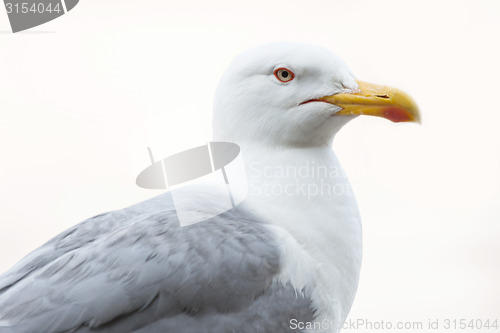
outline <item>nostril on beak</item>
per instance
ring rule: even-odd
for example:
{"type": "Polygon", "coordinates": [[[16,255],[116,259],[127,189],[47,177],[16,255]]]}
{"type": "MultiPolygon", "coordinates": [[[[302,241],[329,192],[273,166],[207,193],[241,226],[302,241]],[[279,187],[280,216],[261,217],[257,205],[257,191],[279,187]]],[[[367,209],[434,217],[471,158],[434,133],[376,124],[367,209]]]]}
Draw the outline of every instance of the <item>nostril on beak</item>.
{"type": "Polygon", "coordinates": [[[382,94],[384,95],[375,95],[376,97],[385,99],[389,99],[389,96],[386,94],[382,94]]]}

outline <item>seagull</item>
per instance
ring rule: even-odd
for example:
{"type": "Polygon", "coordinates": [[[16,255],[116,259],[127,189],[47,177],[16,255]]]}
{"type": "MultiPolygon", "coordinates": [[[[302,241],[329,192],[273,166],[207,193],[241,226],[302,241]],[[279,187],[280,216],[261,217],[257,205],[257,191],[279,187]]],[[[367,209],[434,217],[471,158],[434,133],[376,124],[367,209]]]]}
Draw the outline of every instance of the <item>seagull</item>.
{"type": "MultiPolygon", "coordinates": [[[[353,190],[331,146],[336,133],[347,123],[360,115],[379,116],[395,122],[418,122],[420,117],[416,103],[401,90],[358,81],[339,57],[323,47],[293,42],[278,42],[255,47],[236,56],[222,77],[215,93],[213,123],[214,141],[232,142],[240,146],[245,165],[249,193],[242,203],[223,213],[196,224],[180,226],[170,191],[123,209],[101,214],[86,220],[55,237],[25,257],[0,277],[0,332],[292,332],[339,332],[353,302],[358,284],[362,253],[361,220],[353,190]]],[[[219,203],[216,196],[202,195],[194,190],[185,196],[198,211],[219,203]]]]}

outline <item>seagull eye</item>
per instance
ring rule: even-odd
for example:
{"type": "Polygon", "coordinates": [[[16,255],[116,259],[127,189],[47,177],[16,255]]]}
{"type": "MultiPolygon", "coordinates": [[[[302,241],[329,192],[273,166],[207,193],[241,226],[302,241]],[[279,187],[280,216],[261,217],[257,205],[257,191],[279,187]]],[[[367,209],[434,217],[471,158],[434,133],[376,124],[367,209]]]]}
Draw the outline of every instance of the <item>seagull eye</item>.
{"type": "Polygon", "coordinates": [[[288,82],[294,79],[295,76],[293,72],[288,69],[284,68],[279,68],[274,71],[274,73],[275,77],[281,82],[288,82]]]}

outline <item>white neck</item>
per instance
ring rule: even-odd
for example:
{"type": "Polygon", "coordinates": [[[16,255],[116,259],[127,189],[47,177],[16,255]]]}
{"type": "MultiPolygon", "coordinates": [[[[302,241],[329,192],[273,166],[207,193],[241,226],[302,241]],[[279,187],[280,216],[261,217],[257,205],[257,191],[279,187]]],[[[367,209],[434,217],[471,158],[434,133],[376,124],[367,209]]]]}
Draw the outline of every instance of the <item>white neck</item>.
{"type": "Polygon", "coordinates": [[[343,322],[350,308],[357,286],[361,261],[361,229],[360,218],[354,194],[347,178],[331,147],[288,148],[268,147],[264,149],[248,144],[241,144],[244,159],[249,182],[249,193],[247,201],[256,212],[266,217],[274,226],[274,231],[279,230],[295,239],[282,242],[287,243],[285,251],[291,255],[280,278],[282,283],[291,282],[299,292],[309,284],[311,278],[316,289],[303,291],[311,296],[318,315],[316,319],[325,319],[343,322]],[[303,258],[303,263],[297,264],[298,258],[303,258]],[[296,275],[303,275],[299,280],[296,275]]]}

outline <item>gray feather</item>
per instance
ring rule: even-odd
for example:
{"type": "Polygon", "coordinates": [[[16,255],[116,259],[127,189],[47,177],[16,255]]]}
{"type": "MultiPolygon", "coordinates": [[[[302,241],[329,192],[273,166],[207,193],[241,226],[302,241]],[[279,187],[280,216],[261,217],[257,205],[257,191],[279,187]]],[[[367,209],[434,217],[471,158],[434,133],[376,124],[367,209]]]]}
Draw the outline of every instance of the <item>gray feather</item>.
{"type": "Polygon", "coordinates": [[[285,332],[290,318],[311,320],[310,301],[297,296],[292,287],[271,284],[272,277],[280,270],[280,255],[276,239],[266,228],[262,219],[252,215],[243,204],[223,214],[198,224],[181,228],[169,193],[124,209],[100,215],[85,221],[61,234],[30,254],[0,277],[0,322],[8,322],[11,327],[0,327],[0,332],[148,332],[285,332]]]}

